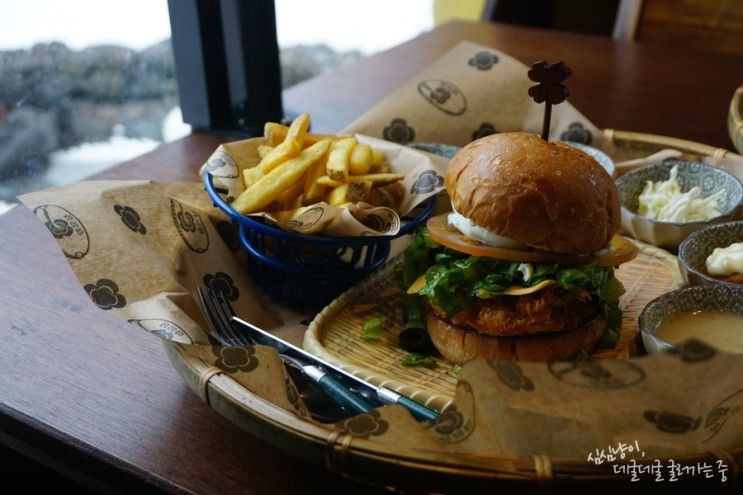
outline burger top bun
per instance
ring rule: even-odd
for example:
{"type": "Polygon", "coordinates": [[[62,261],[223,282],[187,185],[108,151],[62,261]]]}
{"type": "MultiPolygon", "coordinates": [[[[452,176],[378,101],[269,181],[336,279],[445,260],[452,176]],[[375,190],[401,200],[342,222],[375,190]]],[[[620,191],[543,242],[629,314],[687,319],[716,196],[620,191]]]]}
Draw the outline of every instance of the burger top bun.
{"type": "Polygon", "coordinates": [[[570,146],[559,142],[545,141],[534,134],[515,132],[494,134],[475,141],[460,150],[450,163],[445,174],[445,184],[455,210],[479,226],[528,246],[559,253],[582,254],[594,252],[606,246],[620,226],[620,204],[617,189],[611,177],[593,158],[570,146]]]}

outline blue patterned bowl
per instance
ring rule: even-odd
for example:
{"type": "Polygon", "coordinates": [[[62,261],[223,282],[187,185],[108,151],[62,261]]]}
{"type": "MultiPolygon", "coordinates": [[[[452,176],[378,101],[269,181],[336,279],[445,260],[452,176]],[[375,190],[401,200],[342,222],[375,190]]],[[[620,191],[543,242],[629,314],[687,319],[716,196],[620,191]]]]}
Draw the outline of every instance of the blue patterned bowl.
{"type": "Polygon", "coordinates": [[[666,249],[675,249],[687,237],[694,232],[709,225],[737,219],[743,198],[743,186],[739,180],[725,170],[698,162],[691,162],[679,160],[667,160],[662,163],[634,170],[620,177],[617,182],[622,208],[622,228],[635,238],[666,249]],[[721,216],[702,222],[664,222],[651,220],[636,213],[638,209],[638,198],[644,188],[647,181],[663,181],[669,178],[671,170],[675,164],[679,166],[677,179],[680,184],[682,192],[686,192],[696,185],[702,189],[702,197],[706,197],[723,188],[727,193],[720,206],[721,216]]]}
{"type": "Polygon", "coordinates": [[[648,353],[674,350],[674,346],[656,336],[656,331],[661,322],[671,319],[680,314],[700,310],[708,310],[721,311],[743,315],[743,286],[730,287],[718,285],[688,287],[669,292],[654,299],[644,308],[639,317],[638,323],[645,348],[648,353]]]}
{"type": "Polygon", "coordinates": [[[613,179],[616,175],[616,169],[613,161],[610,157],[600,150],[594,147],[581,143],[569,141],[564,141],[565,143],[582,151],[596,160],[609,174],[613,179]]]}
{"type": "Polygon", "coordinates": [[[734,287],[743,287],[743,285],[724,281],[714,278],[706,273],[706,260],[715,248],[728,246],[733,243],[743,242],[743,221],[738,221],[721,224],[712,225],[695,232],[684,240],[679,247],[678,258],[679,267],[684,280],[687,285],[720,285],[734,287]]]}

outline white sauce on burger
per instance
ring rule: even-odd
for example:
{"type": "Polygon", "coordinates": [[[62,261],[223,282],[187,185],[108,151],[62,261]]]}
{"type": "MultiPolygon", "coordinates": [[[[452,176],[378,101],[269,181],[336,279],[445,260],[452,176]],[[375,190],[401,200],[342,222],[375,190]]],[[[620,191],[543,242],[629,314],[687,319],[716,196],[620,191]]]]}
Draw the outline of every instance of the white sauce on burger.
{"type": "Polygon", "coordinates": [[[458,230],[463,234],[488,246],[497,247],[519,249],[525,248],[526,246],[507,237],[501,236],[475,224],[472,220],[463,216],[454,210],[453,212],[448,215],[448,224],[458,230]]]}
{"type": "Polygon", "coordinates": [[[522,263],[518,266],[517,270],[521,272],[523,276],[524,282],[528,282],[532,276],[534,271],[533,265],[529,263],[522,263]]]}

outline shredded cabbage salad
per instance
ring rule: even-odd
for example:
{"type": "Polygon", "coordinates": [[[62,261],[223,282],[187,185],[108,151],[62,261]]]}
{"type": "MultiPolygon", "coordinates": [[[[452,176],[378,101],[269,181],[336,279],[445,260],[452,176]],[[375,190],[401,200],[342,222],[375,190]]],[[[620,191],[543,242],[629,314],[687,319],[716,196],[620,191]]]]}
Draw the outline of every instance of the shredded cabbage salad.
{"type": "Polygon", "coordinates": [[[701,198],[701,190],[697,185],[685,193],[681,193],[681,188],[677,179],[678,164],[671,169],[669,179],[655,182],[647,181],[644,189],[638,198],[639,204],[638,213],[643,216],[652,220],[678,222],[706,221],[721,215],[718,209],[718,201],[724,198],[725,193],[722,189],[705,198],[701,198]]]}

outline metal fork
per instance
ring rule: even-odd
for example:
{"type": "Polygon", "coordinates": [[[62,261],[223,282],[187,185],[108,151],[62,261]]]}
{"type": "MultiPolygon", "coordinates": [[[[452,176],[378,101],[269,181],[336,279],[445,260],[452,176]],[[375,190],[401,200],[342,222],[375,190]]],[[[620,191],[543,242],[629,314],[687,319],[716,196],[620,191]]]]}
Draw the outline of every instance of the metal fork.
{"type": "MultiPolygon", "coordinates": [[[[251,342],[274,347],[284,359],[305,365],[311,365],[316,369],[326,372],[332,376],[349,390],[359,394],[378,405],[397,404],[407,408],[416,419],[423,421],[435,421],[440,413],[410,398],[385,387],[376,386],[367,381],[353,375],[293,345],[254,325],[235,316],[234,311],[230,304],[221,293],[212,291],[207,293],[212,304],[217,307],[223,321],[231,322],[230,329],[237,339],[247,339],[251,342]]],[[[316,374],[310,377],[316,380],[316,374]]]]}
{"type": "MultiPolygon", "coordinates": [[[[351,390],[330,373],[323,369],[279,352],[279,356],[287,367],[289,373],[293,369],[300,370],[318,388],[334,401],[337,405],[342,407],[344,411],[337,411],[335,415],[326,410],[319,413],[324,419],[350,413],[363,413],[373,409],[377,406],[364,397],[351,390]]],[[[233,309],[222,293],[209,289],[203,290],[200,286],[197,290],[198,301],[205,315],[207,322],[215,336],[224,346],[251,346],[257,343],[246,333],[236,331],[232,323],[233,309]]],[[[305,394],[302,398],[311,398],[312,389],[308,387],[303,387],[305,394]]],[[[312,404],[306,404],[311,411],[318,408],[311,407],[312,404]]],[[[315,400],[307,402],[319,403],[315,400]]]]}

